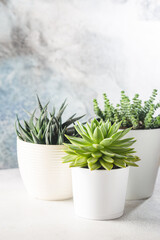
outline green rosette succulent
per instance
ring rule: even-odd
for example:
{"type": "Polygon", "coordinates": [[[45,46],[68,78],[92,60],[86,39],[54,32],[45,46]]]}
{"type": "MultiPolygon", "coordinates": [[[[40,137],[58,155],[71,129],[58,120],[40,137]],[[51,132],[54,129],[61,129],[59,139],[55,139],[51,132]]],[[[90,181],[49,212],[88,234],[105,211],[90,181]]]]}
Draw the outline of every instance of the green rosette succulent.
{"type": "Polygon", "coordinates": [[[80,137],[76,137],[66,136],[70,142],[70,144],[65,144],[66,148],[65,151],[67,154],[63,159],[63,163],[70,163],[70,167],[85,167],[91,170],[102,169],[110,170],[114,168],[124,168],[128,166],[139,166],[135,162],[141,160],[136,156],[132,154],[135,153],[134,148],[130,148],[131,145],[135,143],[134,138],[124,138],[124,136],[132,129],[130,128],[123,130],[119,130],[122,122],[111,124],[108,119],[105,123],[102,119],[99,123],[96,119],[92,119],[91,123],[86,123],[86,125],[81,124],[77,122],[77,125],[74,126],[80,137]]]}
{"type": "Polygon", "coordinates": [[[30,117],[28,121],[24,120],[24,125],[23,123],[22,125],[17,115],[17,120],[15,124],[16,133],[19,139],[20,139],[27,142],[39,144],[56,145],[60,145],[64,143],[64,142],[68,142],[68,140],[65,136],[65,134],[70,135],[68,136],[73,136],[77,135],[77,133],[72,125],[70,128],[70,125],[74,124],[77,120],[81,119],[84,115],[79,117],[75,117],[76,114],[73,115],[65,121],[63,123],[62,118],[63,114],[67,106],[66,101],[63,102],[59,110],[56,115],[55,107],[54,106],[52,112],[48,112],[48,106],[49,102],[44,106],[42,106],[41,102],[38,96],[37,97],[39,111],[39,115],[35,117],[36,110],[38,109],[35,109],[33,113],[28,113],[30,117]]]}

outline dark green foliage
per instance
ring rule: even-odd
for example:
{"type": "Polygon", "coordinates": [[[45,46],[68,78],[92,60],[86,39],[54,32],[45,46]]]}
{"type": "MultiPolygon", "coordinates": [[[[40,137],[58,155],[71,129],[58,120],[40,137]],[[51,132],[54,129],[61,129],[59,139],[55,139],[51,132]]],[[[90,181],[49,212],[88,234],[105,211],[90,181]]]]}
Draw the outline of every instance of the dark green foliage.
{"type": "Polygon", "coordinates": [[[69,140],[71,144],[65,144],[66,148],[65,152],[68,154],[64,157],[63,156],[64,163],[70,162],[70,167],[87,167],[91,169],[91,170],[102,169],[110,170],[118,167],[122,168],[128,166],[139,166],[135,162],[141,160],[136,156],[132,154],[135,153],[134,148],[129,147],[135,142],[134,138],[128,138],[124,139],[123,137],[130,131],[130,128],[120,131],[121,122],[112,124],[109,121],[105,122],[102,120],[98,122],[95,118],[90,124],[83,125],[77,122],[77,125],[74,126],[77,132],[79,133],[80,137],[76,137],[66,136],[69,140]]]}
{"type": "Polygon", "coordinates": [[[116,108],[110,102],[106,95],[107,94],[103,94],[104,98],[104,111],[102,111],[99,107],[96,99],[93,100],[94,107],[94,111],[97,116],[105,121],[109,119],[112,123],[122,121],[122,125],[121,126],[122,128],[131,127],[134,129],[140,129],[159,128],[160,126],[160,115],[159,115],[155,117],[155,112],[159,107],[160,109],[160,103],[154,103],[157,95],[157,91],[158,90],[154,89],[150,98],[142,104],[142,102],[139,98],[139,94],[135,94],[134,98],[131,101],[124,91],[121,91],[121,97],[120,104],[117,104],[116,108]]]}
{"type": "Polygon", "coordinates": [[[29,113],[30,117],[29,121],[24,121],[23,127],[19,120],[18,115],[17,117],[17,121],[15,125],[16,132],[18,137],[22,140],[28,142],[39,144],[61,145],[65,142],[68,142],[68,140],[65,136],[65,134],[69,135],[70,136],[74,136],[77,134],[73,126],[69,128],[70,125],[76,123],[74,122],[82,118],[84,116],[76,117],[75,116],[76,114],[72,115],[67,121],[63,122],[62,121],[62,116],[67,106],[65,101],[64,101],[59,110],[56,116],[55,111],[55,107],[53,107],[53,111],[49,113],[48,110],[48,103],[43,107],[38,96],[37,97],[39,112],[39,116],[37,117],[35,116],[36,110],[31,114],[29,113]],[[17,127],[18,124],[18,129],[17,127]]]}

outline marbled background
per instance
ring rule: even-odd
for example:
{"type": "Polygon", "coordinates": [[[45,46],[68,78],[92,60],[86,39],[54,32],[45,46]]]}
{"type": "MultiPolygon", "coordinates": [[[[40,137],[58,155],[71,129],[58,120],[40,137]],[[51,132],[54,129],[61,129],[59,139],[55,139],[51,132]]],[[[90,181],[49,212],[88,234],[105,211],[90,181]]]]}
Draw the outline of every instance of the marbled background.
{"type": "Polygon", "coordinates": [[[139,92],[143,98],[148,97],[154,87],[160,89],[160,1],[156,0],[38,0],[29,0],[25,1],[17,0],[0,0],[0,168],[12,168],[17,166],[16,153],[16,137],[14,129],[15,115],[17,112],[21,118],[25,115],[22,108],[32,111],[36,102],[35,93],[38,93],[44,103],[49,99],[58,106],[67,97],[69,105],[66,111],[66,117],[75,112],[79,114],[87,113],[86,118],[93,114],[92,105],[92,98],[97,97],[102,103],[102,93],[106,92],[111,99],[115,102],[119,99],[120,90],[124,89],[131,97],[135,92],[139,92]]]}

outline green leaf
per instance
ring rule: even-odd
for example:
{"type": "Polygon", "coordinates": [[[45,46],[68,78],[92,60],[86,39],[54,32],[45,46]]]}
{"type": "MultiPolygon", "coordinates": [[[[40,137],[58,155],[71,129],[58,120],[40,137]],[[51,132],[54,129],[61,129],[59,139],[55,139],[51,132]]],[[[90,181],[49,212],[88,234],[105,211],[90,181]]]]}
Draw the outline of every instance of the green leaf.
{"type": "MultiPolygon", "coordinates": [[[[93,137],[96,143],[100,143],[102,140],[103,139],[103,135],[100,129],[98,128],[100,127],[96,127],[95,131],[94,129],[93,137]]],[[[92,141],[92,143],[93,143],[93,142],[92,141]]]]}
{"type": "Polygon", "coordinates": [[[80,145],[84,146],[82,145],[89,145],[89,143],[84,140],[84,139],[76,137],[73,137],[65,135],[68,140],[73,144],[78,145],[78,146],[80,145]]]}
{"type": "Polygon", "coordinates": [[[100,150],[103,149],[105,149],[103,148],[105,147],[100,144],[93,144],[92,146],[96,149],[100,150]]]}
{"type": "Polygon", "coordinates": [[[95,152],[91,154],[94,158],[100,158],[102,155],[103,154],[99,152],[95,152]]]}
{"type": "Polygon", "coordinates": [[[93,133],[92,133],[90,125],[89,125],[87,121],[86,127],[88,134],[89,135],[92,140],[93,138],[93,133]]]}
{"type": "Polygon", "coordinates": [[[17,117],[17,121],[20,133],[21,133],[21,138],[22,136],[23,140],[28,141],[32,141],[32,137],[31,137],[30,133],[29,133],[24,129],[20,123],[18,116],[17,117]]]}
{"type": "Polygon", "coordinates": [[[93,163],[89,162],[91,163],[88,163],[89,168],[92,172],[92,170],[96,170],[100,168],[101,168],[101,164],[99,162],[93,163]]]}
{"type": "Polygon", "coordinates": [[[92,157],[88,159],[87,162],[93,164],[97,162],[98,160],[98,158],[94,158],[92,157]]]}
{"type": "Polygon", "coordinates": [[[31,133],[34,143],[38,144],[42,143],[41,142],[36,136],[33,132],[32,130],[31,133]]]}
{"type": "Polygon", "coordinates": [[[119,167],[125,168],[126,166],[126,164],[124,160],[116,158],[114,158],[114,164],[119,167]]]}
{"type": "Polygon", "coordinates": [[[82,165],[87,164],[87,158],[83,157],[78,157],[75,162],[75,165],[82,165]]]}
{"type": "Polygon", "coordinates": [[[119,132],[117,132],[111,136],[113,142],[120,138],[122,133],[120,130],[119,132]]]}
{"type": "Polygon", "coordinates": [[[129,166],[139,167],[138,166],[138,165],[132,162],[125,160],[125,163],[129,166]]]}
{"type": "Polygon", "coordinates": [[[133,127],[129,128],[128,128],[122,131],[121,130],[121,134],[120,138],[124,137],[132,128],[133,127]]]}
{"type": "Polygon", "coordinates": [[[105,161],[102,159],[100,159],[100,162],[101,166],[107,170],[111,170],[113,168],[113,164],[111,163],[109,163],[105,161]]]}
{"type": "Polygon", "coordinates": [[[99,143],[103,146],[106,147],[110,145],[112,143],[113,139],[111,138],[107,138],[103,140],[99,143]]]}
{"type": "Polygon", "coordinates": [[[90,143],[93,144],[93,140],[86,136],[87,135],[81,134],[82,138],[87,142],[90,144],[90,143]]]}
{"type": "Polygon", "coordinates": [[[37,99],[40,111],[44,110],[43,109],[42,105],[38,96],[39,95],[35,95],[37,96],[37,99]]]}
{"type": "Polygon", "coordinates": [[[77,159],[77,155],[67,155],[63,157],[62,156],[63,162],[64,163],[66,163],[75,161],[77,159]]]}
{"type": "Polygon", "coordinates": [[[113,158],[105,156],[104,154],[102,157],[103,160],[109,163],[113,163],[114,162],[113,158]]]}
{"type": "Polygon", "coordinates": [[[114,157],[115,154],[112,152],[108,150],[103,149],[105,150],[100,150],[101,152],[102,153],[107,156],[110,157],[114,157]]]}

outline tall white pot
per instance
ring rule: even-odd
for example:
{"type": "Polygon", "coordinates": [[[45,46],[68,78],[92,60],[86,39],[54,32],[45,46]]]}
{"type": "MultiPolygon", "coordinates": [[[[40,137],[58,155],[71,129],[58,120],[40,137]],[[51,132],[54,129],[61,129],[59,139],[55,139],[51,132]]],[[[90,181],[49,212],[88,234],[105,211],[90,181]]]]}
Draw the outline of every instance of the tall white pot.
{"type": "Polygon", "coordinates": [[[147,198],[151,196],[153,192],[159,166],[160,162],[160,129],[151,129],[149,130],[131,130],[127,135],[127,137],[134,137],[138,141],[132,146],[135,147],[136,153],[136,155],[140,157],[141,159],[142,160],[138,162],[139,167],[132,167],[130,170],[126,199],[129,200],[143,199],[147,198]]]}
{"type": "Polygon", "coordinates": [[[18,162],[21,175],[25,186],[29,194],[36,198],[46,200],[60,200],[67,199],[72,197],[71,171],[68,166],[68,164],[63,164],[61,158],[66,155],[63,151],[64,147],[63,145],[49,145],[35,144],[22,141],[17,138],[17,150],[18,162]]]}
{"type": "Polygon", "coordinates": [[[104,170],[99,170],[91,171],[85,168],[72,168],[72,175],[73,195],[75,212],[78,216],[90,219],[100,220],[104,220],[117,218],[123,215],[127,185],[128,176],[129,168],[114,169],[110,171],[104,170]]]}

